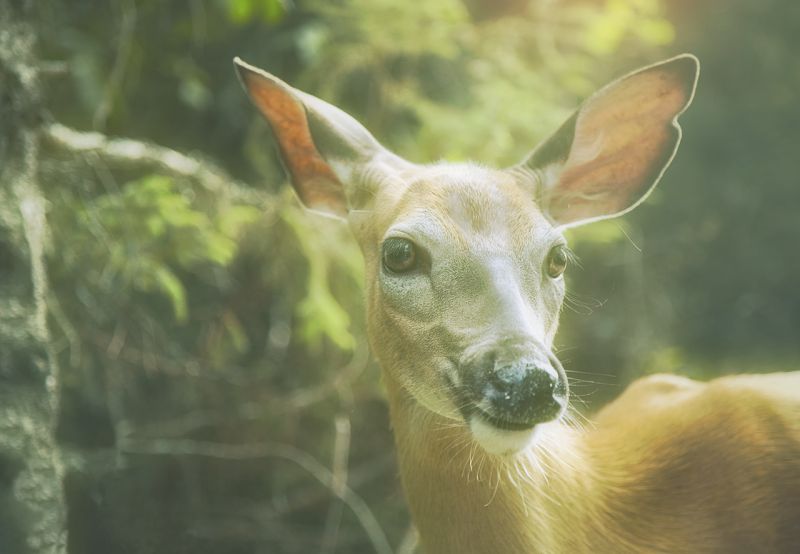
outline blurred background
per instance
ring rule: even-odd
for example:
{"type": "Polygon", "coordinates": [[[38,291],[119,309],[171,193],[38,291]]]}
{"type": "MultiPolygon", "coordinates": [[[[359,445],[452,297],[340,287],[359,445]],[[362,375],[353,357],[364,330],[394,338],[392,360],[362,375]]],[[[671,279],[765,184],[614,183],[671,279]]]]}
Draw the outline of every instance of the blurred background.
{"type": "MultiPolygon", "coordinates": [[[[796,173],[800,136],[799,3],[789,0],[249,0],[3,2],[0,20],[0,138],[2,185],[14,190],[13,172],[34,174],[45,215],[36,220],[23,208],[0,224],[0,297],[24,299],[0,303],[0,368],[25,367],[29,349],[44,353],[41,400],[53,409],[41,417],[57,431],[49,446],[64,487],[56,520],[66,521],[69,553],[308,553],[413,552],[413,535],[399,482],[378,368],[365,347],[361,256],[344,226],[303,212],[287,184],[268,129],[239,87],[230,61],[237,55],[352,113],[387,147],[416,162],[474,159],[499,166],[515,163],[558,126],[591,91],[629,70],[687,50],[701,58],[702,71],[695,103],[681,119],[685,137],[676,159],[647,204],[623,218],[570,231],[569,239],[581,262],[566,271],[571,294],[557,341],[581,409],[590,412],[642,375],[663,370],[704,379],[727,373],[791,370],[800,358],[800,183],[796,173]],[[47,324],[35,343],[18,339],[17,304],[47,324]],[[27,149],[24,136],[38,136],[35,157],[27,149]]],[[[0,553],[34,552],[20,514],[0,525],[0,553]]],[[[5,456],[0,443],[0,514],[19,514],[1,494],[27,466],[24,457],[5,456]]],[[[0,370],[0,390],[16,382],[0,370]]]]}

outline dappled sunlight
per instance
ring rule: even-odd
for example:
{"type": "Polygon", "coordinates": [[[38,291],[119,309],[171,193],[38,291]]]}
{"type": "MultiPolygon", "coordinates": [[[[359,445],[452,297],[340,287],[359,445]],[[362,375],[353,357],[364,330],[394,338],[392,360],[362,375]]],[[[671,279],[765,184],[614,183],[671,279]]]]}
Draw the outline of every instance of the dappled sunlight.
{"type": "MultiPolygon", "coordinates": [[[[592,428],[584,419],[644,374],[672,373],[704,380],[732,373],[790,371],[800,362],[797,236],[800,232],[794,148],[798,142],[797,6],[788,0],[682,2],[675,0],[220,0],[179,3],[121,0],[106,3],[0,2],[0,394],[0,427],[0,512],[20,513],[13,536],[0,522],[0,553],[19,554],[36,528],[23,514],[45,514],[35,495],[12,501],[14,479],[52,479],[41,495],[54,495],[48,539],[81,554],[165,552],[414,552],[416,540],[398,474],[384,386],[366,334],[364,257],[350,230],[369,225],[375,205],[343,222],[308,212],[291,189],[269,126],[250,105],[232,66],[235,55],[353,115],[385,148],[417,164],[470,160],[492,167],[514,167],[561,127],[593,92],[621,74],[683,52],[697,53],[703,68],[694,104],[681,118],[684,136],[677,156],[656,190],[630,215],[567,230],[566,302],[553,346],[572,388],[568,418],[575,428],[592,428]]],[[[657,135],[635,120],[616,142],[610,165],[657,135]]],[[[587,182],[584,163],[597,157],[608,136],[590,135],[575,182],[587,182]]],[[[442,431],[474,460],[461,420],[447,420],[442,431]]],[[[380,198],[404,199],[407,174],[383,178],[398,190],[380,198]]],[[[511,476],[536,482],[551,469],[545,463],[532,478],[514,466],[511,476]]],[[[540,178],[556,178],[561,166],[536,169],[540,178]]],[[[668,120],[691,95],[680,90],[668,120]]],[[[531,187],[525,195],[544,205],[542,189],[531,187]]],[[[494,438],[494,425],[481,422],[483,434],[494,438]]],[[[420,355],[411,351],[393,356],[401,361],[420,355]]],[[[363,174],[362,195],[374,201],[363,174]]],[[[606,194],[584,186],[577,195],[606,194]]],[[[466,303],[457,315],[479,313],[466,303]]],[[[425,340],[443,330],[431,323],[425,340]]],[[[608,111],[620,127],[624,114],[608,111]]],[[[295,117],[308,117],[298,101],[295,117]]]]}

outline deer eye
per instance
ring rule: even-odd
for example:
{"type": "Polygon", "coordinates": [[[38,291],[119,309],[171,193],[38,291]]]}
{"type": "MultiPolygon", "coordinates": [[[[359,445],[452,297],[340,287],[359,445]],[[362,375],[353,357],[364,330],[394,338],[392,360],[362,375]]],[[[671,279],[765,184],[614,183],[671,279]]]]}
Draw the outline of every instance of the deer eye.
{"type": "Polygon", "coordinates": [[[557,245],[552,248],[548,254],[546,261],[546,270],[549,277],[554,279],[560,277],[564,272],[566,268],[569,256],[567,248],[563,245],[557,245]]]}
{"type": "Polygon", "coordinates": [[[410,240],[402,238],[389,238],[384,241],[382,248],[382,259],[384,268],[393,273],[405,273],[417,268],[417,255],[415,246],[410,240]]]}

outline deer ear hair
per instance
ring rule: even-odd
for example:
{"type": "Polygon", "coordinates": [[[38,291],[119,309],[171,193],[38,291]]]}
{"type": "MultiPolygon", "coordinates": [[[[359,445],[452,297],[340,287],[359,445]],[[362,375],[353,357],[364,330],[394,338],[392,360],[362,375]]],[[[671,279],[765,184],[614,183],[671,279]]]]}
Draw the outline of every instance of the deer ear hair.
{"type": "Polygon", "coordinates": [[[537,147],[521,166],[537,175],[541,206],[553,221],[562,226],[574,226],[623,214],[638,205],[655,186],[674,156],[681,138],[681,129],[676,120],[692,102],[699,71],[699,62],[693,55],[684,54],[633,72],[611,83],[590,96],[556,133],[537,147]]]}
{"type": "Polygon", "coordinates": [[[400,159],[383,148],[362,125],[342,110],[315,97],[292,87],[268,72],[235,58],[234,63],[241,82],[253,102],[269,124],[274,134],[281,160],[301,201],[307,208],[343,218],[353,206],[353,199],[359,196],[359,175],[370,163],[384,170],[391,166],[390,162],[401,163],[400,159]]]}

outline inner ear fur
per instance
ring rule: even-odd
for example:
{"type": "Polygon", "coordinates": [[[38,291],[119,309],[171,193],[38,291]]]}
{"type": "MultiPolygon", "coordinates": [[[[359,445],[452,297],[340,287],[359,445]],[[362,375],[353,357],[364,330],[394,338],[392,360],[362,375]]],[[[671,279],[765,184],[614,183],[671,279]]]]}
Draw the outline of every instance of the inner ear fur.
{"type": "Polygon", "coordinates": [[[401,162],[398,158],[383,148],[363,126],[345,112],[311,95],[295,89],[270,73],[235,58],[234,63],[241,82],[255,105],[270,125],[277,144],[281,160],[301,201],[307,208],[340,217],[346,217],[353,197],[363,197],[358,176],[367,167],[388,168],[391,162],[401,162]]]}
{"type": "Polygon", "coordinates": [[[590,96],[574,114],[548,139],[539,146],[522,165],[536,174],[540,180],[539,199],[545,212],[559,225],[569,226],[620,215],[637,206],[655,186],[674,156],[681,138],[681,130],[676,118],[689,106],[693,97],[700,65],[693,55],[683,55],[640,69],[613,82],[590,96]]]}

